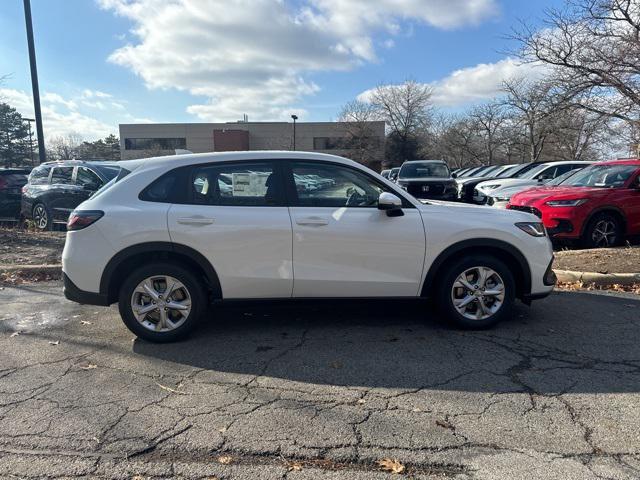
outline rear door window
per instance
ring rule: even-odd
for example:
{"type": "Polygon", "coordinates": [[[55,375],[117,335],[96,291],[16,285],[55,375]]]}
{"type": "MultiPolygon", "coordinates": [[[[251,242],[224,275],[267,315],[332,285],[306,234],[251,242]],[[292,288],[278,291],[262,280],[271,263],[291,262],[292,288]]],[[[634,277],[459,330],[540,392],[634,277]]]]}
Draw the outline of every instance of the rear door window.
{"type": "Polygon", "coordinates": [[[213,165],[196,166],[192,172],[190,184],[190,198],[192,203],[203,205],[236,206],[279,206],[284,205],[282,182],[273,163],[269,162],[247,162],[245,163],[228,163],[213,165]]]}
{"type": "Polygon", "coordinates": [[[52,173],[51,180],[51,184],[64,185],[73,185],[73,171],[74,167],[54,167],[52,173]]]}

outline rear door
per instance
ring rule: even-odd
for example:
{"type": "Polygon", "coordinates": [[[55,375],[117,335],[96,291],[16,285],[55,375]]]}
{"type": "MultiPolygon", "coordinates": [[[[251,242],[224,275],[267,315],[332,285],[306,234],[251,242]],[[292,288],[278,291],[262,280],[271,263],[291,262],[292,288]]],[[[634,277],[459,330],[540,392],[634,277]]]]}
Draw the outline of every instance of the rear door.
{"type": "Polygon", "coordinates": [[[257,161],[230,162],[196,165],[189,170],[187,182],[188,194],[184,204],[172,204],[168,214],[168,225],[172,242],[193,248],[207,257],[219,276],[224,299],[291,297],[293,285],[292,256],[292,229],[288,209],[285,205],[281,169],[277,161],[257,161]]]}
{"type": "Polygon", "coordinates": [[[354,167],[329,162],[311,161],[291,161],[290,165],[289,186],[290,207],[293,229],[294,297],[375,297],[416,296],[421,282],[425,252],[425,234],[421,216],[417,208],[407,202],[402,216],[391,217],[377,207],[378,197],[383,190],[396,194],[377,179],[354,167]]]}
{"type": "Polygon", "coordinates": [[[76,186],[73,178],[74,170],[74,166],[55,166],[52,170],[50,185],[49,189],[45,195],[45,202],[50,209],[55,221],[61,221],[66,222],[69,215],[76,205],[76,186]]]}

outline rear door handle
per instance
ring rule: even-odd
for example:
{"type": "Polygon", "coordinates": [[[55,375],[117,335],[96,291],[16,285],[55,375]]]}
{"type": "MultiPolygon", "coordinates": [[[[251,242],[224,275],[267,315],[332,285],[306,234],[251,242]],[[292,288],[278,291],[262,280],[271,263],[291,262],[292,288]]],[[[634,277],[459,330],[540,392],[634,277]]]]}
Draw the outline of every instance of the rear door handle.
{"type": "Polygon", "coordinates": [[[320,217],[305,217],[303,218],[296,219],[296,224],[303,226],[323,226],[328,225],[329,222],[328,219],[320,217]]]}
{"type": "Polygon", "coordinates": [[[180,217],[177,219],[177,223],[185,225],[197,225],[195,226],[214,224],[214,218],[198,217],[180,217]]]}

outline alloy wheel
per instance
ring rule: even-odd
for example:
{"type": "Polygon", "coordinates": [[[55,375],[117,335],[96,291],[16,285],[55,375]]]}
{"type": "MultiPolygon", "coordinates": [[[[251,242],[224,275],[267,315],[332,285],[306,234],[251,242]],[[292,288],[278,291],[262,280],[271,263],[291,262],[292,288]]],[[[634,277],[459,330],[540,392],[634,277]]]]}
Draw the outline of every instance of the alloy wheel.
{"type": "Polygon", "coordinates": [[[591,235],[592,242],[595,247],[607,247],[615,245],[617,238],[616,225],[614,221],[609,219],[603,219],[597,222],[591,235]]]}
{"type": "Polygon", "coordinates": [[[163,275],[159,275],[147,278],[138,284],[131,296],[131,306],[133,314],[139,323],[148,330],[156,332],[166,332],[174,330],[182,325],[188,317],[191,311],[191,296],[186,286],[174,277],[163,275]]]}
{"type": "Polygon", "coordinates": [[[453,284],[451,291],[451,297],[454,307],[460,315],[468,319],[475,320],[484,320],[490,317],[500,310],[505,300],[505,285],[503,280],[499,274],[494,270],[488,267],[481,266],[478,266],[467,269],[458,276],[453,284]]]}
{"type": "Polygon", "coordinates": [[[36,225],[39,229],[44,229],[47,227],[48,219],[48,215],[46,210],[44,206],[39,204],[34,209],[33,214],[33,218],[36,225]]]}

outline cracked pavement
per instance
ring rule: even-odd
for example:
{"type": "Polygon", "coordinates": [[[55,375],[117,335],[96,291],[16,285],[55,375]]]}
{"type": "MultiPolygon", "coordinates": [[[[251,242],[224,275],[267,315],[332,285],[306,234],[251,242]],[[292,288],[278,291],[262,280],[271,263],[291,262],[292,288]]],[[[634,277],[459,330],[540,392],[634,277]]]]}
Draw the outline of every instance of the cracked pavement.
{"type": "Polygon", "coordinates": [[[397,459],[408,468],[403,475],[412,478],[511,479],[639,479],[640,473],[640,300],[634,296],[562,292],[527,307],[518,303],[510,320],[487,332],[461,332],[442,326],[428,305],[410,302],[333,302],[324,304],[216,307],[190,340],[160,346],[136,340],[121,322],[116,309],[77,305],[63,299],[59,282],[6,287],[0,293],[0,477],[35,478],[105,477],[111,478],[370,479],[400,477],[380,470],[376,462],[384,458],[397,459]]]}

